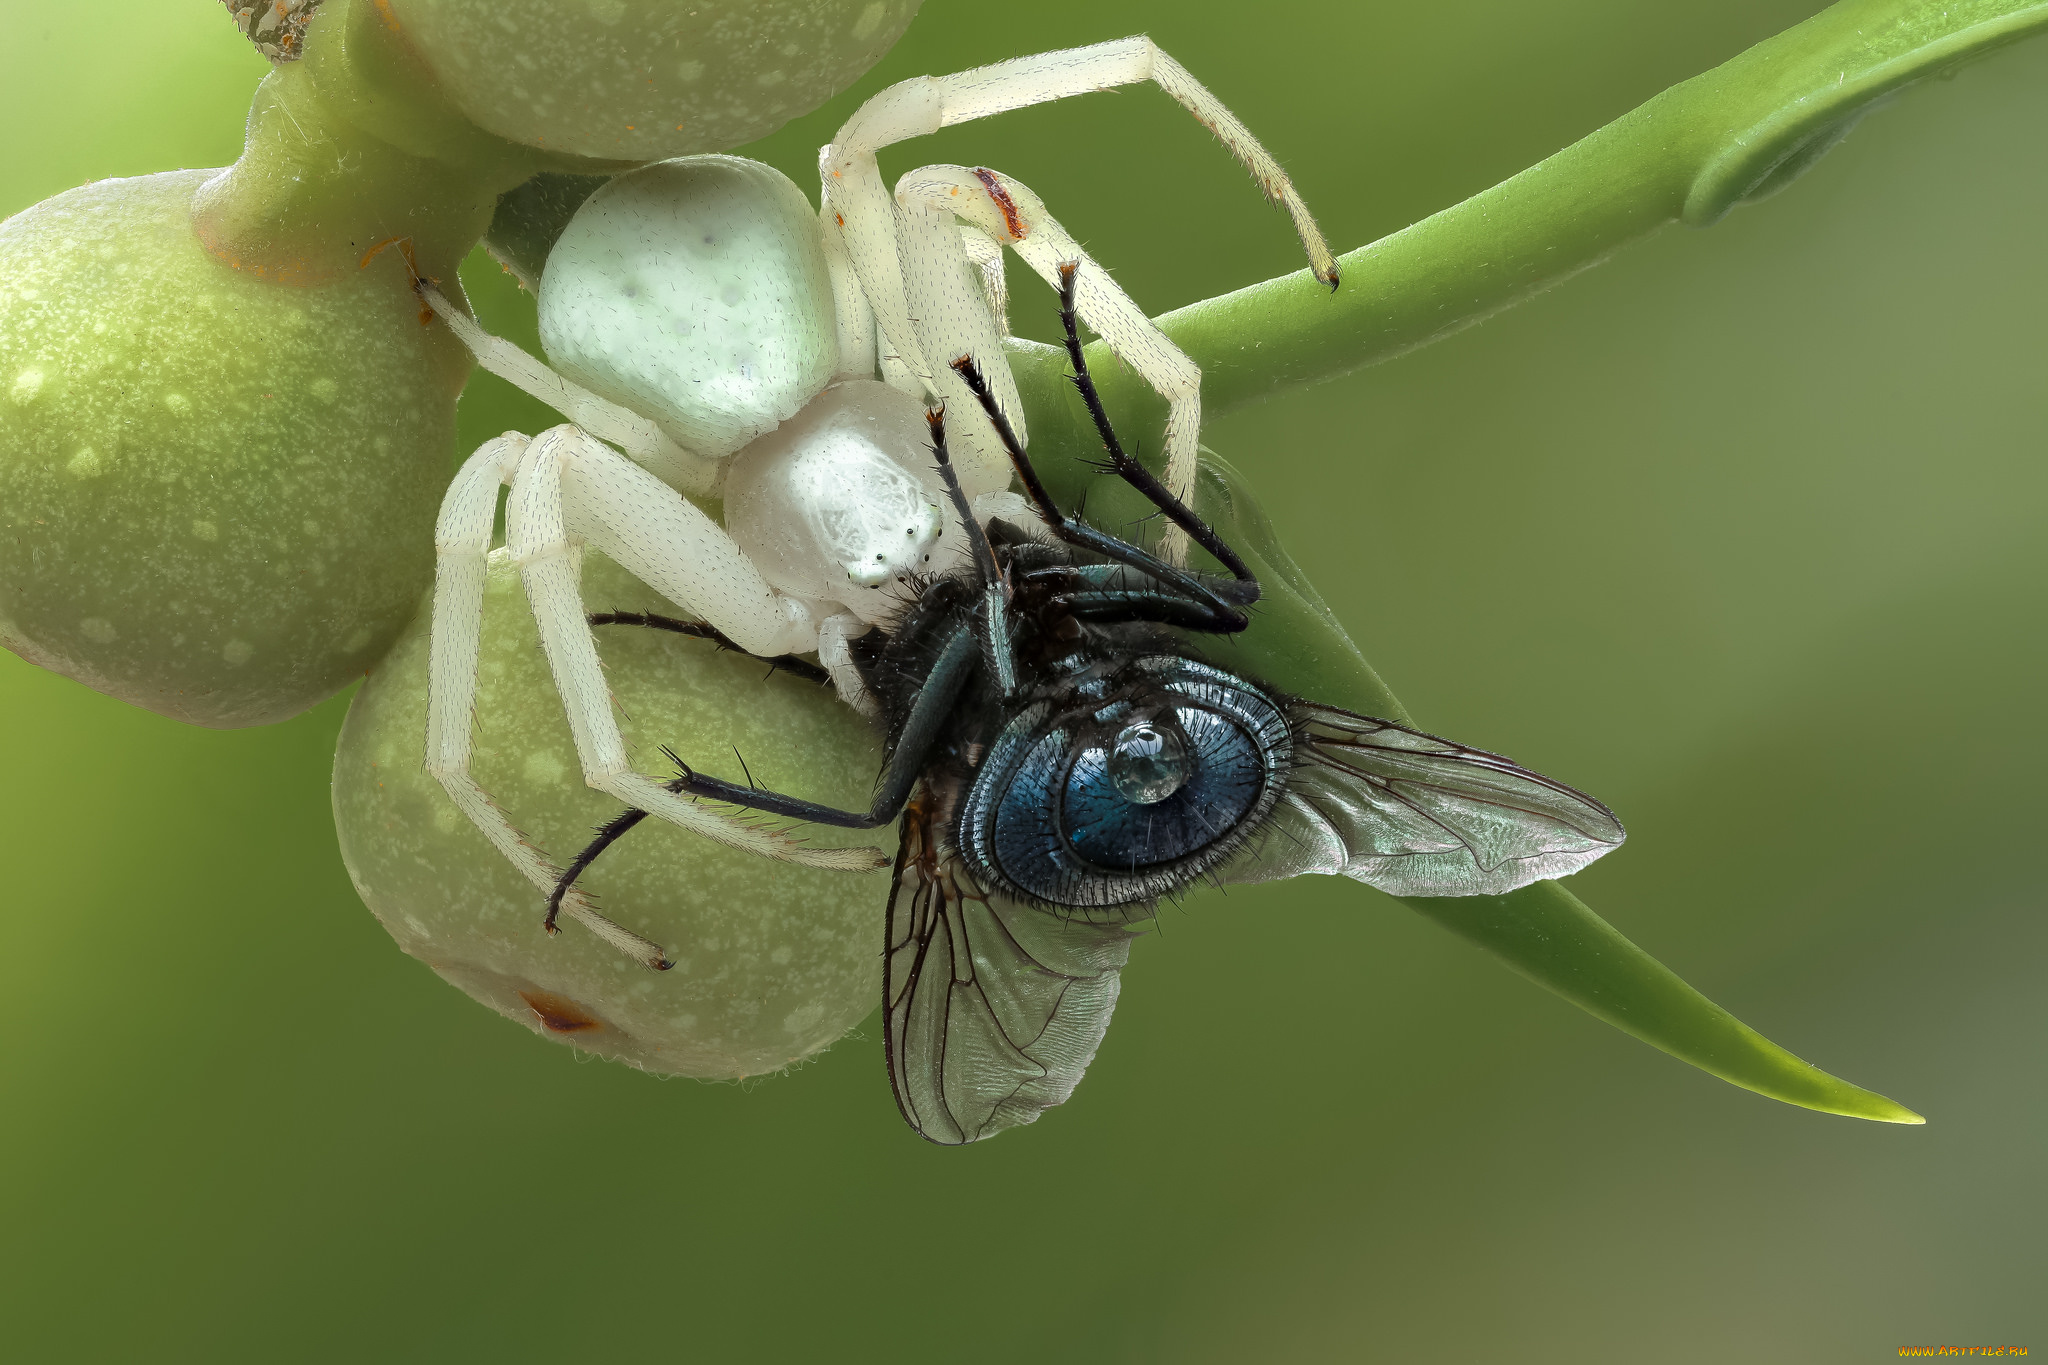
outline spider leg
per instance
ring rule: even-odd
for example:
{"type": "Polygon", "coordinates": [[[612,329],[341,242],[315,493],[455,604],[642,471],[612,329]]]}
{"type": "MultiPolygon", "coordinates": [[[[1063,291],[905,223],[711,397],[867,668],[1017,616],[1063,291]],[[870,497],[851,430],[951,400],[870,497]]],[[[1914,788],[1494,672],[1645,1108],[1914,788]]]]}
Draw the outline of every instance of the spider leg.
{"type": "Polygon", "coordinates": [[[534,441],[521,461],[506,507],[508,548],[521,576],[589,785],[695,832],[739,848],[806,865],[861,870],[879,865],[876,850],[808,848],[779,831],[760,828],[681,799],[631,767],[581,600],[579,542],[584,537],[670,600],[688,603],[722,621],[748,652],[776,653],[801,640],[801,621],[809,617],[797,602],[777,597],[719,528],[665,484],[573,427],[558,427],[534,441]]]}
{"type": "MultiPolygon", "coordinates": [[[[541,890],[555,889],[560,873],[524,837],[471,774],[472,728],[489,547],[499,486],[513,478],[531,445],[524,435],[509,433],[483,445],[464,465],[445,496],[436,528],[437,574],[432,611],[425,765],[456,805],[506,859],[541,890]]],[[[578,893],[564,905],[558,897],[550,907],[549,928],[559,909],[626,954],[658,967],[667,958],[662,948],[602,916],[578,893]]]]}
{"type": "MultiPolygon", "coordinates": [[[[860,299],[872,313],[882,338],[877,358],[884,378],[900,388],[942,400],[965,399],[943,364],[960,354],[970,355],[1009,413],[1020,409],[1001,349],[999,329],[986,299],[969,296],[963,280],[969,263],[949,212],[896,201],[883,186],[875,155],[880,149],[952,125],[1052,100],[1149,80],[1156,83],[1217,135],[1293,219],[1318,277],[1334,288],[1338,278],[1334,258],[1283,170],[1247,129],[1188,72],[1145,37],[1024,57],[943,77],[920,77],[885,89],[861,106],[820,154],[821,208],[844,250],[844,268],[857,280],[860,299]]],[[[984,493],[983,474],[1002,469],[1001,453],[977,422],[954,431],[960,477],[971,497],[984,493]]],[[[865,338],[842,337],[842,355],[865,354],[865,338]]],[[[1171,559],[1182,550],[1178,535],[1170,531],[1164,549],[1171,559]]]]}
{"type": "MultiPolygon", "coordinates": [[[[1012,178],[986,168],[934,165],[910,172],[896,184],[897,201],[947,211],[1009,246],[1062,296],[1119,359],[1129,366],[1166,401],[1164,484],[1182,498],[1192,496],[1201,428],[1200,371],[1049,212],[1032,190],[1012,178]],[[1064,284],[1070,271],[1074,281],[1071,291],[1064,284]]],[[[1158,550],[1160,558],[1177,565],[1185,563],[1187,534],[1178,525],[1170,526],[1158,550]]],[[[1014,405],[1003,399],[1005,410],[1015,412],[1014,405]]]]}
{"type": "Polygon", "coordinates": [[[866,634],[872,628],[849,612],[841,612],[826,618],[818,627],[818,658],[841,699],[871,721],[880,719],[880,707],[854,660],[850,646],[852,640],[866,634]]]}
{"type": "Polygon", "coordinates": [[[980,228],[962,223],[959,228],[962,244],[968,259],[979,273],[985,298],[998,334],[1004,336],[1010,335],[1008,315],[1008,293],[1001,246],[998,239],[980,228]]]}
{"type": "Polygon", "coordinates": [[[480,367],[551,407],[571,423],[618,448],[677,488],[695,495],[712,489],[718,465],[670,441],[655,423],[580,387],[510,342],[486,332],[467,312],[457,306],[428,281],[416,278],[415,289],[424,304],[443,321],[472,354],[480,367]]]}
{"type": "Polygon", "coordinates": [[[667,785],[667,789],[788,818],[844,828],[874,829],[895,819],[921,776],[927,758],[982,654],[976,631],[962,625],[946,636],[940,646],[938,656],[892,748],[870,807],[866,812],[849,811],[700,774],[686,767],[682,776],[667,785]]]}
{"type": "Polygon", "coordinates": [[[1156,83],[1216,135],[1257,181],[1268,198],[1282,205],[1292,220],[1317,278],[1334,288],[1338,279],[1337,263],[1286,173],[1246,127],[1181,65],[1142,35],[1114,41],[1021,57],[946,76],[914,78],[885,89],[861,106],[839,131],[822,161],[827,187],[838,187],[861,156],[871,159],[878,149],[953,125],[1041,103],[1148,81],[1156,83]]]}
{"type": "Polygon", "coordinates": [[[803,680],[821,685],[830,685],[832,678],[828,671],[797,655],[787,654],[772,656],[750,654],[717,629],[707,624],[645,612],[606,612],[588,614],[587,623],[592,626],[623,625],[652,629],[711,641],[721,649],[743,654],[770,665],[772,670],[787,672],[803,680]]]}

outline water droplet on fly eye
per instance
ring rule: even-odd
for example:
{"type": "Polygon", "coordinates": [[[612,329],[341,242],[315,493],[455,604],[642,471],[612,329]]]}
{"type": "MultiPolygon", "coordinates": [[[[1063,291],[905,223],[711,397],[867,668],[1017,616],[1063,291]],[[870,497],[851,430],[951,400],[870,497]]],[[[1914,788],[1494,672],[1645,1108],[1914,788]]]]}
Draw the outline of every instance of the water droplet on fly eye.
{"type": "Polygon", "coordinates": [[[1120,795],[1134,804],[1149,805],[1163,801],[1181,788],[1193,772],[1194,762],[1181,739],[1175,733],[1159,728],[1147,720],[1125,727],[1118,735],[1107,764],[1110,781],[1120,795]]]}

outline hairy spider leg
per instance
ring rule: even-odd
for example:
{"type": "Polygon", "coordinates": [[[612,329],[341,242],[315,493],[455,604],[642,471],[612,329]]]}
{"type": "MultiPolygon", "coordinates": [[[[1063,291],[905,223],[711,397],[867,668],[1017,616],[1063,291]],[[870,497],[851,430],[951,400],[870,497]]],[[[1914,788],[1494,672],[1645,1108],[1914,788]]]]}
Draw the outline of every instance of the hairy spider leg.
{"type": "MultiPolygon", "coordinates": [[[[543,891],[552,892],[560,876],[522,837],[469,774],[470,738],[489,544],[497,486],[510,481],[506,510],[508,550],[521,578],[588,785],[704,836],[779,860],[839,870],[870,870],[887,861],[877,849],[820,849],[806,846],[784,830],[766,828],[686,800],[632,768],[581,599],[581,545],[587,540],[672,601],[687,603],[734,627],[730,635],[751,652],[778,654],[802,646],[810,617],[800,603],[778,597],[720,527],[656,476],[574,426],[559,426],[531,440],[509,433],[472,456],[449,490],[436,534],[439,562],[430,653],[428,768],[493,845],[543,891]]],[[[604,918],[577,899],[570,915],[632,955],[657,966],[666,954],[604,918]]]]}
{"type": "Polygon", "coordinates": [[[800,641],[809,614],[796,602],[775,595],[754,567],[704,514],[658,479],[572,426],[555,428],[533,442],[521,463],[506,504],[507,544],[533,609],[543,648],[568,715],[588,784],[634,806],[729,845],[806,865],[858,871],[881,865],[874,849],[819,849],[802,846],[781,831],[763,829],[680,799],[656,780],[634,771],[611,708],[610,695],[580,597],[580,542],[587,540],[665,597],[735,623],[732,636],[752,653],[781,653],[800,641]]]}
{"type": "MultiPolygon", "coordinates": [[[[943,638],[934,664],[894,744],[869,811],[853,812],[699,774],[677,759],[683,775],[664,784],[665,789],[790,818],[844,828],[874,829],[896,818],[915,788],[933,744],[980,658],[1008,695],[1015,691],[1015,667],[1010,645],[1007,600],[992,547],[968,504],[948,457],[943,411],[929,413],[935,457],[955,511],[969,531],[970,548],[984,585],[982,631],[958,627],[943,638]]],[[[630,808],[599,829],[595,838],[559,876],[550,898],[550,914],[597,857],[641,822],[647,812],[630,808]]]]}
{"type": "MultiPolygon", "coordinates": [[[[647,818],[649,812],[641,808],[629,808],[597,828],[596,836],[558,876],[548,899],[545,926],[552,933],[565,900],[582,874],[605,850],[647,818]]],[[[746,654],[736,643],[708,625],[650,613],[612,612],[589,614],[590,625],[622,625],[653,629],[709,641],[724,650],[746,654]]],[[[785,671],[809,683],[831,685],[829,672],[797,656],[787,655],[770,658],[748,655],[771,666],[771,671],[785,671]]],[[[683,789],[682,778],[663,783],[668,791],[680,793],[683,789]]],[[[664,971],[674,964],[665,960],[657,965],[664,971]]]]}
{"type": "MultiPolygon", "coordinates": [[[[508,433],[483,445],[463,466],[444,498],[436,531],[437,565],[430,647],[430,683],[425,765],[457,806],[509,862],[537,886],[551,891],[562,875],[531,845],[471,775],[472,727],[489,548],[499,487],[514,477],[532,442],[522,434],[508,433]]],[[[558,900],[550,906],[549,928],[559,909],[621,951],[659,969],[668,959],[661,948],[603,916],[578,893],[565,907],[558,900]]]]}
{"type": "Polygon", "coordinates": [[[414,288],[425,305],[441,318],[484,370],[512,384],[592,435],[615,446],[674,487],[691,494],[706,494],[712,489],[719,464],[675,444],[654,422],[575,384],[511,342],[486,332],[466,311],[456,306],[430,281],[416,278],[414,288]]]}
{"type": "MultiPolygon", "coordinates": [[[[883,148],[968,121],[1054,100],[1151,80],[1208,126],[1292,219],[1318,279],[1335,288],[1337,263],[1283,169],[1233,114],[1180,65],[1143,35],[1121,40],[1023,57],[941,77],[918,77],[887,88],[862,105],[821,152],[822,209],[829,262],[857,277],[858,289],[837,282],[834,292],[853,308],[842,314],[842,345],[854,346],[869,309],[886,345],[879,361],[885,377],[912,392],[912,380],[936,398],[965,398],[945,367],[928,362],[932,338],[941,357],[970,353],[1010,411],[1018,407],[988,306],[963,290],[967,254],[948,211],[898,202],[882,184],[875,154],[883,148]]],[[[984,477],[1002,462],[978,424],[956,431],[963,483],[977,497],[984,477]]]]}
{"type": "MultiPolygon", "coordinates": [[[[990,169],[934,165],[911,172],[897,183],[897,201],[945,210],[1010,246],[1104,342],[1110,351],[1165,400],[1169,408],[1164,431],[1164,483],[1180,498],[1192,497],[1201,432],[1201,372],[1059,222],[1051,216],[1038,196],[1016,179],[990,169]],[[1070,271],[1076,280],[1071,290],[1062,284],[1070,271]]],[[[1171,524],[1156,553],[1169,564],[1184,565],[1188,541],[1182,528],[1171,524]]]]}
{"type": "MultiPolygon", "coordinates": [[[[587,621],[591,626],[622,625],[653,629],[710,641],[724,651],[748,653],[727,636],[708,624],[644,612],[605,612],[588,614],[587,621]]],[[[795,654],[768,656],[748,654],[753,658],[770,665],[772,671],[787,672],[806,681],[829,686],[832,680],[827,670],[795,654]]]]}

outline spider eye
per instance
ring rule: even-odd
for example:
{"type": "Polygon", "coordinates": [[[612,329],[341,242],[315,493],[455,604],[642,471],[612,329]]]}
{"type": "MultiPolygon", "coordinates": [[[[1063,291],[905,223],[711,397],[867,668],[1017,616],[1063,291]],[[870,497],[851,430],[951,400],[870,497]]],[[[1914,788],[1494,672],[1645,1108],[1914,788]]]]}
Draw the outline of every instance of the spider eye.
{"type": "Polygon", "coordinates": [[[998,882],[1044,903],[1073,908],[1108,908],[1146,903],[1190,881],[1228,856],[1271,807],[1291,753],[1291,730],[1275,705],[1248,684],[1184,660],[1155,661],[1181,674],[1164,692],[1100,712],[1055,716],[1044,706],[1017,717],[992,746],[962,809],[960,847],[998,882]]]}

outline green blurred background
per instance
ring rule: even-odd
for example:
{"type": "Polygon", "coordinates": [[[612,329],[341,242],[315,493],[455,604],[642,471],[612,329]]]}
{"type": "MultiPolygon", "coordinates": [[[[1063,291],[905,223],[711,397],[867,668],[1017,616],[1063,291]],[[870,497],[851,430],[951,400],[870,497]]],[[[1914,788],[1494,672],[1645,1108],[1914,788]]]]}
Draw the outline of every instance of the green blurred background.
{"type": "MultiPolygon", "coordinates": [[[[961,1152],[919,1143],[893,1114],[875,1021],[795,1074],[741,1087],[658,1080],[552,1047],[472,1004],[394,948],[356,899],[336,855],[325,784],[342,702],[260,733],[187,730],[0,655],[0,836],[9,868],[0,999],[0,1355],[19,1360],[298,1360],[1873,1361],[1912,1343],[2048,1345],[2044,1208],[2043,642],[2048,45],[2032,44],[1905,95],[1784,195],[1703,233],[1673,229],[1586,277],[1427,352],[1213,423],[1208,440],[1252,477],[1301,563],[1425,726],[1512,754],[1610,801],[1632,841],[1574,883],[1590,904],[1720,1002],[1800,1055],[1928,1114],[1916,1130],[1790,1109],[1719,1083],[1590,1020],[1368,889],[1327,879],[1194,898],[1134,954],[1117,1023],[1078,1097],[1037,1126],[961,1152]]],[[[1146,30],[1214,88],[1283,158],[1341,250],[1475,192],[1818,8],[1809,0],[1454,0],[1439,4],[1063,0],[1013,7],[929,0],[906,40],[859,88],[754,150],[807,184],[816,145],[884,81],[1146,30]]],[[[0,214],[97,177],[228,163],[261,65],[214,0],[158,0],[99,13],[0,0],[0,214]]],[[[1297,267],[1291,234],[1207,137],[1157,93],[1132,90],[947,132],[888,161],[986,161],[1031,183],[1153,312],[1297,267]]],[[[465,403],[464,440],[550,419],[480,380],[465,403]]],[[[490,269],[470,272],[487,323],[527,336],[518,296],[490,269]]],[[[1044,336],[1051,309],[1026,290],[1019,329],[1044,336]]]]}

